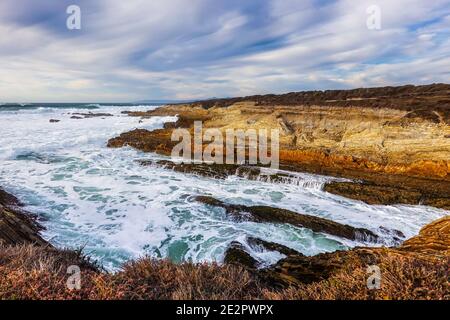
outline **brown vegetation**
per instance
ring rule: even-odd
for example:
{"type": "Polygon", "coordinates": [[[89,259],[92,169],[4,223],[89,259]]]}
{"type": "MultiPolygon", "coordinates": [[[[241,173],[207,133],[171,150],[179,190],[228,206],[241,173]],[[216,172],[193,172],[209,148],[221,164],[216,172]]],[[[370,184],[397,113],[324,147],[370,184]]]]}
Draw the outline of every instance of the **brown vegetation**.
{"type": "Polygon", "coordinates": [[[284,288],[274,288],[248,271],[237,265],[198,264],[184,263],[178,265],[168,261],[157,261],[149,259],[142,259],[125,265],[123,271],[113,274],[100,272],[84,261],[77,253],[27,245],[11,247],[0,246],[0,299],[99,299],[103,300],[118,299],[268,299],[312,299],[316,300],[329,299],[439,299],[450,300],[450,294],[448,266],[450,261],[444,259],[428,260],[416,255],[404,255],[381,250],[376,262],[381,271],[381,288],[377,290],[369,290],[366,285],[368,276],[367,269],[367,261],[354,259],[350,263],[344,264],[327,278],[307,283],[302,283],[284,288]],[[68,277],[67,267],[74,264],[81,266],[81,290],[69,290],[66,285],[68,277]]]}
{"type": "Polygon", "coordinates": [[[438,300],[450,300],[450,282],[448,267],[450,261],[446,259],[435,261],[424,260],[414,256],[408,256],[385,253],[380,255],[377,265],[381,271],[381,286],[379,290],[369,290],[366,285],[368,276],[367,264],[356,261],[345,266],[326,280],[297,286],[278,291],[263,289],[263,296],[268,299],[309,300],[425,300],[433,299],[438,300]]]}
{"type": "Polygon", "coordinates": [[[185,263],[178,265],[165,260],[159,261],[148,259],[142,259],[128,264],[123,267],[123,271],[113,274],[101,272],[94,267],[76,252],[52,249],[30,245],[9,247],[0,246],[0,299],[174,299],[249,299],[260,296],[260,289],[257,282],[249,273],[238,266],[220,266],[216,264],[197,264],[185,263]],[[81,269],[81,290],[69,290],[66,285],[68,277],[67,268],[72,265],[78,265],[81,269]]]}
{"type": "MultiPolygon", "coordinates": [[[[120,272],[106,273],[78,251],[56,249],[40,238],[38,229],[31,229],[30,233],[16,233],[17,237],[0,241],[0,299],[449,299],[450,216],[447,216],[430,224],[422,229],[419,235],[407,241],[398,248],[357,248],[347,251],[339,251],[308,257],[281,245],[254,238],[248,239],[251,246],[262,246],[268,250],[277,251],[288,256],[274,265],[257,270],[257,261],[245,252],[245,248],[237,244],[232,245],[227,253],[224,266],[213,263],[195,264],[189,263],[175,264],[169,261],[145,258],[125,264],[120,272]],[[380,290],[369,290],[366,285],[368,275],[366,268],[374,264],[380,267],[382,280],[380,290]],[[69,278],[68,267],[75,265],[81,269],[81,289],[68,290],[67,283],[69,278]]],[[[37,224],[17,207],[21,203],[13,196],[0,189],[0,220],[4,218],[6,211],[19,219],[26,217],[25,224],[37,228],[37,224]]],[[[0,224],[1,236],[9,229],[0,224]]],[[[22,230],[23,224],[17,224],[13,229],[22,230]]]]}

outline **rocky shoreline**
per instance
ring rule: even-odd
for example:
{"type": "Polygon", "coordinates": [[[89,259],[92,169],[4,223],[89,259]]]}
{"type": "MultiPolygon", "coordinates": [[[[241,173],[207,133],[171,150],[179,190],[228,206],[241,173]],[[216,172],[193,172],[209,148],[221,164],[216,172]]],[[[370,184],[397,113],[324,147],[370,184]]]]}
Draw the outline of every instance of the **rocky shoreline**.
{"type": "Polygon", "coordinates": [[[40,231],[44,229],[36,220],[36,218],[30,213],[22,209],[22,205],[16,197],[6,192],[0,188],[0,245],[14,245],[30,243],[41,246],[44,245],[49,245],[40,235],[40,231]]]}
{"type": "MultiPolygon", "coordinates": [[[[179,116],[175,123],[166,123],[163,129],[151,131],[140,129],[130,131],[108,141],[108,146],[114,148],[130,146],[145,152],[154,152],[168,156],[176,143],[170,139],[173,128],[186,128],[193,131],[193,121],[203,121],[203,128],[217,128],[223,132],[228,129],[280,129],[280,169],[295,172],[307,172],[351,179],[351,182],[334,182],[324,187],[328,192],[373,204],[421,204],[446,209],[450,208],[450,125],[448,118],[450,107],[450,85],[429,85],[342,91],[309,92],[277,96],[273,95],[208,101],[189,104],[169,105],[146,112],[123,112],[130,116],[146,118],[156,116],[179,116]]],[[[204,165],[200,171],[196,166],[163,164],[184,172],[218,172],[218,176],[223,176],[223,166],[214,165],[207,169],[204,165]]]]}
{"type": "MultiPolygon", "coordinates": [[[[450,121],[450,85],[433,85],[334,91],[297,93],[204,101],[190,104],[168,105],[146,112],[124,112],[131,117],[178,116],[178,121],[165,124],[163,129],[153,130],[136,129],[109,140],[108,147],[115,148],[130,146],[142,151],[169,155],[175,143],[170,140],[173,128],[185,128],[193,132],[194,121],[202,120],[204,128],[235,129],[280,129],[280,172],[266,172],[262,166],[177,163],[169,160],[139,160],[143,167],[156,166],[179,172],[223,179],[232,176],[273,183],[301,183],[295,173],[306,172],[335,177],[324,183],[324,191],[373,204],[420,204],[450,210],[450,121]]],[[[394,235],[398,245],[394,247],[362,247],[311,256],[306,256],[286,246],[254,237],[247,237],[245,243],[232,242],[225,254],[223,265],[182,263],[177,265],[169,261],[145,258],[127,263],[120,272],[108,274],[78,251],[55,248],[41,237],[42,227],[31,213],[25,211],[16,197],[0,189],[0,298],[38,299],[42,298],[85,299],[450,299],[448,266],[450,261],[450,215],[446,216],[424,227],[417,236],[407,240],[399,231],[380,228],[379,232],[394,235]],[[80,265],[85,278],[82,291],[69,291],[65,286],[67,265],[80,265]],[[383,288],[371,291],[367,286],[367,268],[374,265],[382,269],[383,288]],[[265,265],[249,253],[254,248],[278,253],[284,257],[273,265],[265,265]]],[[[249,206],[225,202],[209,196],[193,196],[193,200],[209,206],[222,208],[231,220],[288,224],[346,239],[376,243],[381,236],[375,232],[288,210],[265,206],[249,206]]],[[[111,116],[107,114],[88,113],[73,115],[80,118],[111,116]]]]}
{"type": "MultiPolygon", "coordinates": [[[[286,256],[273,265],[259,269],[259,262],[247,252],[245,246],[238,242],[232,242],[226,253],[223,266],[183,263],[179,265],[163,260],[158,261],[146,258],[126,264],[121,272],[109,275],[79,251],[54,248],[39,235],[42,228],[30,214],[20,209],[18,199],[0,189],[0,299],[16,298],[23,299],[180,299],[193,299],[201,297],[205,299],[330,299],[400,299],[404,298],[435,299],[450,299],[448,266],[450,262],[450,215],[442,218],[424,227],[419,234],[397,247],[387,248],[357,248],[312,256],[306,256],[282,245],[248,237],[247,243],[251,246],[281,253],[286,256]],[[388,277],[383,290],[372,291],[365,287],[367,274],[360,272],[372,265],[382,266],[388,277]],[[84,276],[83,289],[71,290],[65,288],[66,270],[69,265],[79,265],[84,276]],[[180,283],[157,294],[170,280],[164,276],[167,270],[171,270],[167,275],[173,279],[173,272],[177,272],[180,277],[197,277],[184,280],[183,286],[192,281],[189,292],[178,293],[180,283]],[[223,276],[235,281],[223,289],[223,276]],[[208,285],[204,284],[212,274],[216,274],[208,285]],[[150,287],[143,285],[153,276],[150,287]],[[235,286],[239,287],[233,294],[229,291],[235,286]],[[33,286],[44,287],[43,291],[36,290],[33,286]]],[[[232,211],[241,211],[242,207],[230,207],[212,198],[201,198],[197,200],[213,205],[225,206],[232,211]]],[[[325,223],[314,218],[312,223],[325,223]]],[[[255,213],[248,206],[245,210],[255,213]]],[[[341,226],[345,231],[349,226],[341,226]]]]}
{"type": "Polygon", "coordinates": [[[379,237],[371,231],[363,228],[357,228],[337,223],[333,221],[322,218],[290,211],[285,209],[275,208],[267,206],[246,206],[242,205],[228,204],[209,196],[196,196],[195,200],[207,205],[224,208],[227,214],[232,217],[236,221],[250,221],[259,222],[280,223],[289,224],[294,226],[306,228],[316,232],[324,233],[352,240],[359,240],[375,242],[379,237]]]}

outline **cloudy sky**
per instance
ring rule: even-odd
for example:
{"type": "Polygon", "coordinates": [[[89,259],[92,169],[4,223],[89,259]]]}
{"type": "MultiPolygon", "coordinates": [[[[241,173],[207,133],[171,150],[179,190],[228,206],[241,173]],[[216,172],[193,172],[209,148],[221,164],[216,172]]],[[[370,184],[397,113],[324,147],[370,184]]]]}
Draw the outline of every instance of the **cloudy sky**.
{"type": "Polygon", "coordinates": [[[348,0],[336,1],[324,0],[69,0],[0,0],[0,102],[63,102],[67,101],[90,102],[134,101],[145,99],[192,99],[246,95],[262,93],[278,93],[314,89],[332,89],[405,84],[423,84],[435,82],[450,82],[450,0],[372,0],[368,1],[348,0]],[[81,30],[67,30],[67,7],[74,4],[81,8],[81,30]],[[381,14],[381,29],[377,30],[367,28],[367,7],[377,4],[381,14]]]}

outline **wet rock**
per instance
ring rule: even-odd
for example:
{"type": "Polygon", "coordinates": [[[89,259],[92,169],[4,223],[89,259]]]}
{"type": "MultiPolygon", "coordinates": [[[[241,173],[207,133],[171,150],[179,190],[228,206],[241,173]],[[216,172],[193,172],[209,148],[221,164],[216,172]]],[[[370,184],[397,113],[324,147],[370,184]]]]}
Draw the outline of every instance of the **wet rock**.
{"type": "Polygon", "coordinates": [[[86,113],[72,113],[73,116],[70,118],[75,119],[80,119],[85,118],[83,119],[89,118],[102,117],[112,117],[113,115],[109,113],[97,113],[90,112],[86,113]]]}
{"type": "Polygon", "coordinates": [[[164,122],[163,128],[166,129],[175,129],[176,127],[176,122],[166,122],[165,124],[164,122]]]}
{"type": "Polygon", "coordinates": [[[350,198],[361,200],[370,204],[393,204],[398,203],[419,204],[422,194],[419,192],[415,192],[387,186],[380,186],[362,183],[352,182],[331,182],[324,185],[324,190],[331,193],[344,196],[350,198]]]}
{"type": "MultiPolygon", "coordinates": [[[[237,264],[251,270],[257,269],[261,263],[257,259],[253,258],[242,243],[235,241],[230,244],[230,245],[226,251],[224,261],[225,264],[237,264]]],[[[258,238],[252,237],[247,237],[246,241],[249,246],[257,250],[258,248],[269,251],[275,251],[287,256],[293,255],[297,255],[302,256],[302,254],[293,249],[277,243],[271,242],[266,241],[258,238]]]]}
{"type": "Polygon", "coordinates": [[[258,261],[251,256],[245,249],[241,243],[235,241],[231,243],[225,254],[224,263],[227,264],[234,264],[243,266],[248,269],[256,269],[258,265],[258,261]]]}
{"type": "MultiPolygon", "coordinates": [[[[380,175],[378,179],[376,175],[371,175],[371,182],[364,181],[333,181],[327,182],[324,186],[324,191],[352,199],[363,201],[369,204],[378,205],[408,204],[415,205],[425,205],[450,210],[450,183],[414,178],[404,178],[404,177],[380,175]]],[[[139,164],[149,166],[154,165],[179,172],[204,176],[219,179],[225,179],[230,176],[236,176],[252,180],[264,182],[302,185],[302,180],[295,176],[295,172],[290,173],[282,172],[274,173],[264,171],[263,168],[257,166],[195,163],[177,163],[167,160],[153,161],[155,160],[142,160],[139,164]]]]}
{"type": "Polygon", "coordinates": [[[379,228],[380,232],[385,234],[391,236],[396,243],[397,244],[399,244],[406,238],[403,232],[400,231],[395,229],[389,229],[385,227],[381,226],[379,228]]]}
{"type": "Polygon", "coordinates": [[[304,255],[299,252],[295,250],[280,244],[272,242],[269,242],[258,238],[252,237],[247,237],[247,241],[250,246],[253,247],[258,246],[262,247],[266,250],[270,251],[274,251],[278,252],[287,256],[294,255],[304,255]]]}
{"type": "Polygon", "coordinates": [[[196,196],[194,200],[209,205],[224,208],[229,215],[233,217],[237,221],[251,221],[258,222],[281,223],[287,223],[299,227],[307,228],[315,232],[320,232],[325,233],[343,238],[354,240],[376,241],[379,237],[371,231],[363,228],[357,228],[322,218],[298,213],[284,209],[265,206],[249,206],[229,204],[223,202],[217,199],[207,196],[196,196]]]}
{"type": "Polygon", "coordinates": [[[50,119],[49,122],[52,123],[56,123],[60,122],[60,120],[56,119],[50,119]]]}
{"type": "Polygon", "coordinates": [[[303,182],[296,175],[283,172],[274,172],[265,170],[266,168],[260,166],[252,165],[217,164],[199,163],[178,163],[168,160],[138,160],[139,163],[144,166],[155,166],[160,167],[178,172],[197,175],[219,179],[225,179],[231,176],[235,176],[251,180],[254,180],[262,182],[277,183],[299,185],[303,182]]]}
{"type": "MultiPolygon", "coordinates": [[[[306,256],[294,253],[290,254],[273,265],[262,269],[258,269],[258,261],[251,257],[242,244],[236,242],[232,245],[229,258],[232,263],[244,266],[269,287],[281,288],[313,283],[328,279],[333,275],[344,270],[364,269],[372,265],[377,265],[388,256],[398,258],[402,256],[417,259],[421,261],[431,259],[445,259],[450,257],[450,215],[424,226],[419,235],[406,241],[399,248],[356,248],[346,251],[337,251],[329,253],[324,253],[313,256],[306,256]]],[[[249,238],[249,243],[255,241],[260,245],[262,240],[249,238]]],[[[209,203],[217,204],[216,200],[209,203]]]]}
{"type": "Polygon", "coordinates": [[[312,283],[327,279],[334,273],[349,265],[363,264],[372,265],[376,263],[378,259],[376,250],[362,248],[358,248],[347,251],[338,251],[331,253],[320,254],[313,256],[305,256],[293,250],[277,244],[268,242],[255,238],[247,238],[249,245],[262,246],[268,250],[273,251],[284,252],[287,256],[271,266],[264,268],[258,268],[260,265],[259,261],[252,257],[243,244],[236,242],[232,242],[226,252],[225,256],[224,263],[239,265],[244,267],[267,285],[271,287],[286,287],[312,283]]]}
{"type": "Polygon", "coordinates": [[[256,167],[230,164],[217,164],[195,163],[178,163],[167,160],[140,160],[139,163],[145,166],[151,166],[153,165],[178,172],[198,175],[208,177],[219,179],[225,179],[230,176],[236,175],[236,176],[252,178],[256,179],[260,175],[261,171],[260,168],[256,167]]]}
{"type": "Polygon", "coordinates": [[[13,195],[8,193],[1,188],[0,189],[0,205],[7,206],[22,206],[22,203],[13,195]]]}
{"type": "Polygon", "coordinates": [[[21,208],[21,204],[17,198],[1,189],[0,190],[0,244],[7,245],[13,245],[31,243],[38,245],[49,245],[40,235],[40,231],[44,228],[37,222],[35,217],[21,208]]]}

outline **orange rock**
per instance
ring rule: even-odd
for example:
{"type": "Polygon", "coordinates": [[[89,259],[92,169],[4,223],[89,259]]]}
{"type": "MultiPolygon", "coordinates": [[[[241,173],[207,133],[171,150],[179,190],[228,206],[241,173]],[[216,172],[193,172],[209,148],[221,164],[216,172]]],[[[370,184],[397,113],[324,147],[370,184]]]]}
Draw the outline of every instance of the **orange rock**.
{"type": "Polygon", "coordinates": [[[418,235],[404,242],[399,250],[403,251],[419,253],[436,256],[443,256],[450,257],[450,214],[425,226],[418,235]]]}

